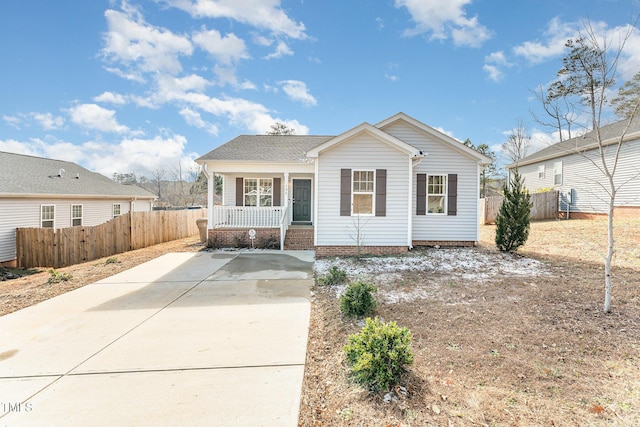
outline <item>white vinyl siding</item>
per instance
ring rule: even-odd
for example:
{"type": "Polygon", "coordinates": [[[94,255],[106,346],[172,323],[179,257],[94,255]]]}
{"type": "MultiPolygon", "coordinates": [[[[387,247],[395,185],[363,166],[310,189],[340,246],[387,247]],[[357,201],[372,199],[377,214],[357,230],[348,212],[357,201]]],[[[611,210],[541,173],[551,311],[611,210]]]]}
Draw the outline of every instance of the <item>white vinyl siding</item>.
{"type": "MultiPolygon", "coordinates": [[[[91,226],[100,224],[112,219],[112,210],[113,200],[74,199],[36,199],[0,198],[0,263],[16,259],[15,234],[15,228],[41,227],[41,205],[55,205],[55,228],[64,228],[72,226],[72,218],[71,205],[82,204],[83,208],[83,215],[82,222],[84,226],[91,226]]],[[[147,200],[137,200],[136,205],[136,211],[151,211],[151,202],[147,200]]],[[[124,199],[119,201],[122,214],[129,212],[130,201],[124,199]]]]}
{"type": "MultiPolygon", "coordinates": [[[[609,197],[605,189],[608,189],[607,179],[599,169],[601,162],[598,150],[594,149],[582,154],[573,154],[518,167],[524,179],[525,186],[533,193],[541,189],[553,188],[563,192],[574,190],[574,197],[571,208],[571,212],[606,213],[608,208],[609,197]],[[556,162],[562,162],[562,185],[554,185],[554,177],[549,172],[544,180],[538,179],[536,171],[539,164],[545,164],[547,169],[553,168],[556,162]]],[[[614,180],[617,186],[621,186],[616,195],[616,206],[640,206],[640,139],[623,143],[614,180]]],[[[611,168],[616,147],[616,145],[605,146],[605,158],[611,168]]]]}
{"type": "Polygon", "coordinates": [[[478,241],[478,210],[479,172],[476,159],[472,158],[467,154],[454,149],[447,143],[440,141],[409,125],[399,122],[385,127],[384,131],[398,138],[419,149],[426,154],[425,158],[414,168],[411,193],[413,226],[412,231],[412,239],[419,241],[478,241]],[[446,209],[444,215],[416,215],[417,174],[442,175],[457,174],[457,208],[456,215],[446,215],[446,209]]]}
{"type": "Polygon", "coordinates": [[[356,228],[360,226],[361,246],[407,246],[408,219],[409,175],[409,156],[368,134],[362,133],[320,154],[318,161],[318,217],[315,223],[317,239],[316,246],[356,246],[356,228]],[[386,216],[340,216],[341,169],[350,169],[354,171],[386,169],[386,216]]]}

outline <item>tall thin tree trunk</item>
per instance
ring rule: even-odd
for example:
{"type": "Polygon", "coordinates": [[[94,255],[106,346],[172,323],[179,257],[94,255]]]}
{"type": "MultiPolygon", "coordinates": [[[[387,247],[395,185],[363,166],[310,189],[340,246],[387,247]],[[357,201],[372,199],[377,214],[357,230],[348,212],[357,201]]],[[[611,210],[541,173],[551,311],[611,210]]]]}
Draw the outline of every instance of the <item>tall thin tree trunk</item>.
{"type": "Polygon", "coordinates": [[[605,292],[604,313],[610,313],[611,309],[611,300],[612,290],[611,275],[612,261],[614,253],[614,226],[613,222],[614,218],[615,188],[612,175],[608,176],[611,192],[612,190],[611,196],[609,200],[608,219],[607,223],[608,227],[608,249],[605,261],[605,292]]]}

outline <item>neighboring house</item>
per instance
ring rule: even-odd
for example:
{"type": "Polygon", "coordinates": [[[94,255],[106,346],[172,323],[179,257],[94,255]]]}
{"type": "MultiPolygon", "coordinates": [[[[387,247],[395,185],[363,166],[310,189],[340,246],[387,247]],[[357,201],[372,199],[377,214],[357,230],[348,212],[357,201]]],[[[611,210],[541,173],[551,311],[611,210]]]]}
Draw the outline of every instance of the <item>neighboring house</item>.
{"type": "Polygon", "coordinates": [[[5,152],[0,152],[0,233],[0,263],[7,263],[16,259],[15,228],[39,227],[63,228],[73,226],[91,226],[100,224],[130,211],[151,211],[155,196],[141,188],[131,185],[121,185],[100,174],[92,172],[74,163],[5,152]]]}
{"type": "Polygon", "coordinates": [[[209,209],[208,234],[210,243],[229,244],[245,239],[248,229],[255,229],[256,238],[278,238],[285,249],[294,248],[315,249],[318,256],[363,253],[402,253],[417,245],[474,245],[478,240],[478,202],[480,170],[492,161],[456,140],[401,112],[375,125],[364,123],[336,136],[261,135],[255,136],[239,136],[196,160],[206,168],[209,184],[209,206],[212,206],[214,175],[223,175],[222,205],[209,209]]]}
{"type": "MultiPolygon", "coordinates": [[[[530,192],[553,189],[560,191],[561,198],[559,206],[561,213],[569,212],[570,217],[583,217],[595,214],[607,214],[609,199],[609,184],[606,176],[602,170],[602,162],[595,137],[595,131],[591,131],[582,136],[554,144],[524,158],[517,163],[506,166],[511,171],[517,167],[524,179],[525,185],[530,192]]],[[[614,160],[620,137],[624,133],[624,141],[621,147],[614,177],[615,184],[619,189],[616,195],[615,206],[616,215],[640,216],[640,118],[636,118],[626,130],[627,120],[614,123],[600,128],[601,139],[603,143],[603,154],[609,169],[613,170],[614,160]]]]}

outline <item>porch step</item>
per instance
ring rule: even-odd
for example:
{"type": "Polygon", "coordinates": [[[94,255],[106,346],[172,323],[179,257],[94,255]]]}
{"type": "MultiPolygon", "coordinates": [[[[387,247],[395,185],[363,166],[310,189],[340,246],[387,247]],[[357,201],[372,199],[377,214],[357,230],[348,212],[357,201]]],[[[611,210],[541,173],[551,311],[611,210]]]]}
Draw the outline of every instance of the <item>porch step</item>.
{"type": "Polygon", "coordinates": [[[284,247],[285,250],[314,250],[314,230],[312,226],[290,226],[287,230],[285,238],[284,247]]]}

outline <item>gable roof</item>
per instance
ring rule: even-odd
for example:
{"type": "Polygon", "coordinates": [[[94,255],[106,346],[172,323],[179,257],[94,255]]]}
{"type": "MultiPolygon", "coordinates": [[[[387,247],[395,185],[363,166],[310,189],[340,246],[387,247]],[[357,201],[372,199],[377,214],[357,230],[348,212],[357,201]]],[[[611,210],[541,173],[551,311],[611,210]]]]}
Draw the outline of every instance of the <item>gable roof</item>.
{"type": "Polygon", "coordinates": [[[344,142],[353,137],[362,133],[366,133],[387,144],[399,150],[404,152],[408,155],[415,156],[423,156],[422,152],[415,147],[365,122],[360,125],[353,128],[313,148],[307,152],[307,157],[313,158],[317,158],[320,153],[344,142]]]}
{"type": "Polygon", "coordinates": [[[4,152],[0,152],[0,197],[33,196],[67,196],[116,198],[117,197],[154,199],[155,197],[152,193],[133,185],[125,185],[119,184],[100,174],[91,171],[71,162],[4,152]]]}
{"type": "Polygon", "coordinates": [[[306,157],[306,152],[314,147],[334,138],[330,136],[293,135],[241,135],[220,146],[195,160],[198,164],[209,160],[236,161],[255,161],[278,162],[304,162],[306,157]]]}
{"type": "Polygon", "coordinates": [[[461,142],[431,127],[408,115],[402,112],[396,114],[376,124],[375,127],[382,129],[395,123],[401,121],[403,121],[448,145],[455,150],[475,159],[482,165],[487,165],[492,163],[494,160],[467,146],[461,142]]]}
{"type": "MultiPolygon", "coordinates": [[[[542,161],[548,160],[582,152],[593,149],[598,147],[595,131],[591,131],[586,134],[556,143],[525,157],[518,162],[507,165],[506,168],[510,169],[519,166],[527,165],[542,161]]],[[[627,119],[600,127],[600,134],[603,145],[610,145],[618,142],[628,123],[627,119]]],[[[640,117],[636,116],[625,133],[624,141],[640,139],[640,117]]]]}

